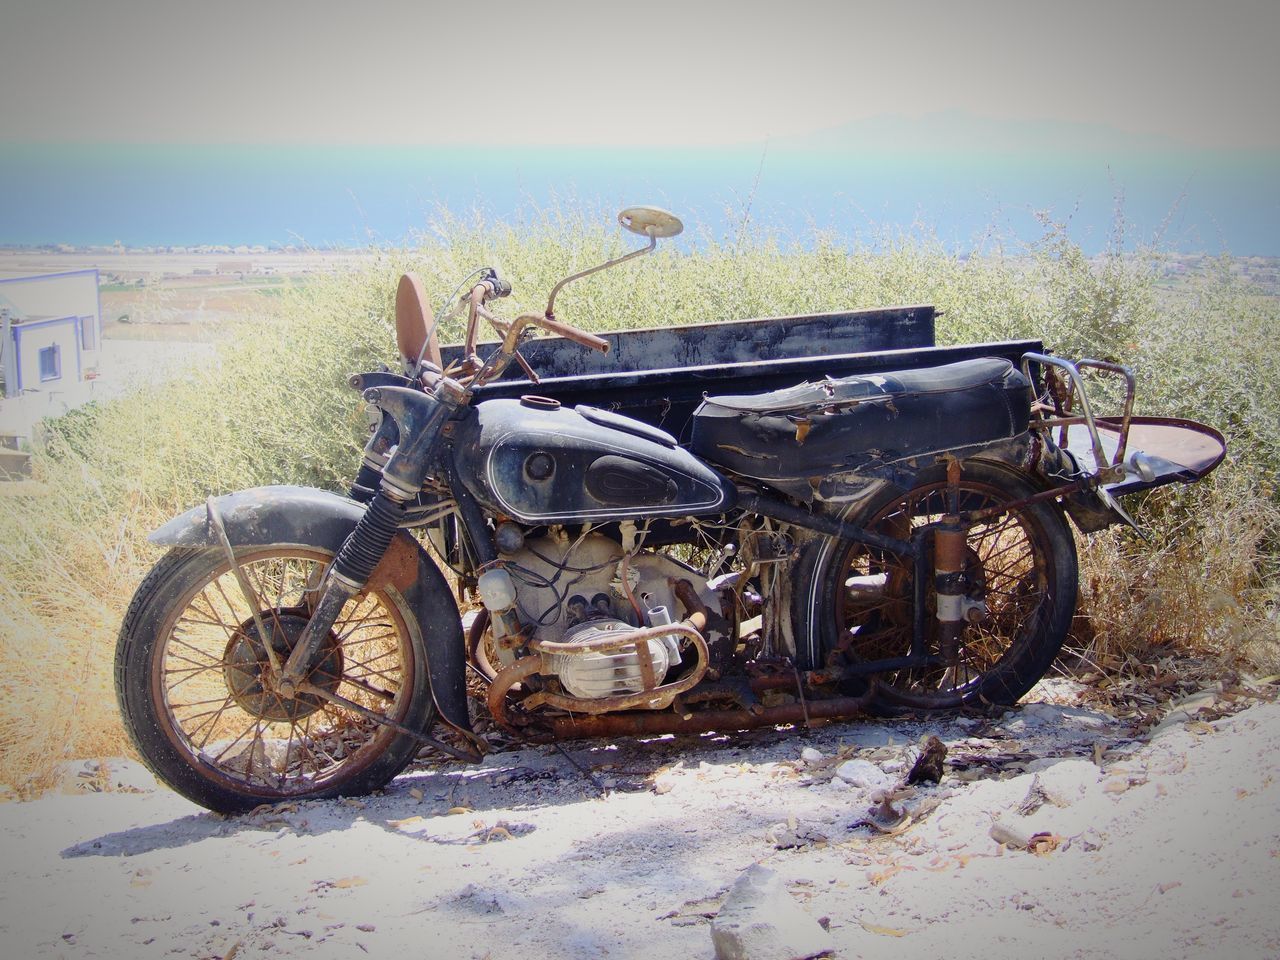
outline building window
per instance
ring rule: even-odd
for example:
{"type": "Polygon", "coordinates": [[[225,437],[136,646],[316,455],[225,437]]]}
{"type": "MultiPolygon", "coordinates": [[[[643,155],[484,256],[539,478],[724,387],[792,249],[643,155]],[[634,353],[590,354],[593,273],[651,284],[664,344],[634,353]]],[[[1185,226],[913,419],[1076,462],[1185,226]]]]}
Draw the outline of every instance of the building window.
{"type": "Polygon", "coordinates": [[[60,347],[57,343],[38,350],[39,371],[41,382],[61,379],[61,366],[60,347]]]}
{"type": "Polygon", "coordinates": [[[94,350],[97,348],[96,337],[96,329],[93,317],[83,317],[80,319],[81,341],[81,348],[86,351],[94,350]]]}

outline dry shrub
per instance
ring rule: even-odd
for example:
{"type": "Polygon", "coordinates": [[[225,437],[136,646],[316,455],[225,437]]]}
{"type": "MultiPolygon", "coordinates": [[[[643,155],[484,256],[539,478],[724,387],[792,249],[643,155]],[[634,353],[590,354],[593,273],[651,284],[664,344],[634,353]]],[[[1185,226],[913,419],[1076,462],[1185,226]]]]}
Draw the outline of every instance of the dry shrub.
{"type": "Polygon", "coordinates": [[[135,556],[136,535],[131,528],[138,510],[126,507],[114,518],[97,523],[88,517],[98,506],[81,470],[59,470],[44,474],[42,481],[0,493],[0,526],[6,534],[0,548],[0,694],[0,782],[10,785],[27,796],[48,785],[61,763],[81,757],[120,755],[126,741],[112,687],[110,649],[130,596],[148,562],[135,556]]]}
{"type": "Polygon", "coordinates": [[[1195,488],[1165,488],[1151,493],[1136,512],[1146,541],[1126,527],[1114,527],[1090,537],[1081,554],[1081,602],[1076,634],[1083,658],[1110,673],[1166,655],[1197,658],[1211,670],[1280,670],[1280,582],[1276,546],[1280,539],[1280,507],[1272,493],[1238,464],[1230,463],[1195,488]]]}
{"type": "MultiPolygon", "coordinates": [[[[342,489],[358,464],[363,419],[345,375],[394,356],[391,316],[396,277],[404,268],[420,271],[430,290],[443,293],[479,264],[498,263],[517,289],[510,308],[535,307],[558,278],[629,246],[599,215],[553,211],[520,226],[443,219],[416,249],[384,252],[361,272],[313,279],[286,292],[269,317],[253,317],[238,344],[225,345],[219,362],[175,382],[76,413],[55,425],[47,448],[36,451],[34,483],[0,489],[0,781],[30,791],[66,760],[125,752],[111,677],[116,632],[132,593],[159,551],[145,543],[146,532],[209,495],[275,481],[342,489]]],[[[611,271],[569,288],[559,304],[563,318],[588,329],[616,329],[928,301],[945,311],[937,326],[940,343],[1037,336],[1065,352],[1115,353],[1139,365],[1146,411],[1192,414],[1224,428],[1242,460],[1199,489],[1155,493],[1133,508],[1154,539],[1145,544],[1118,530],[1096,536],[1084,555],[1084,608],[1094,623],[1086,654],[1111,667],[1156,648],[1275,663],[1277,499],[1254,482],[1280,467],[1276,300],[1259,300],[1232,279],[1226,261],[1179,292],[1156,297],[1151,263],[1113,251],[1099,264],[1088,259],[1054,227],[1031,256],[957,256],[926,236],[881,238],[874,249],[849,249],[826,239],[788,247],[771,237],[729,245],[708,240],[692,254],[669,247],[634,267],[611,271]]],[[[458,340],[460,328],[442,330],[442,340],[458,340]]]]}

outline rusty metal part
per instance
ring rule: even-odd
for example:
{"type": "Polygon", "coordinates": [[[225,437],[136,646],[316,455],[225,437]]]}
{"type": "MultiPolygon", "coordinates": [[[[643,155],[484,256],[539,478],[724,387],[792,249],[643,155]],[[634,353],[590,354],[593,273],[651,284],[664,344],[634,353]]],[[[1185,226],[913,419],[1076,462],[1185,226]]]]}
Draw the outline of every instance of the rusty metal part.
{"type": "MultiPolygon", "coordinates": [[[[1124,494],[1173,482],[1189,483],[1201,479],[1218,466],[1225,457],[1226,443],[1221,433],[1215,429],[1195,421],[1179,418],[1136,416],[1131,421],[1129,440],[1132,447],[1146,456],[1166,462],[1151,481],[1128,475],[1123,482],[1110,487],[1113,493],[1124,494]]],[[[1113,434],[1122,426],[1113,418],[1098,418],[1098,428],[1103,435],[1113,434]]]]}
{"type": "Polygon", "coordinates": [[[964,629],[964,590],[963,577],[966,566],[968,527],[956,515],[948,515],[933,529],[934,545],[934,581],[939,644],[941,655],[949,664],[954,662],[958,655],[960,639],[964,629]]]}
{"type": "Polygon", "coordinates": [[[469,294],[468,324],[466,329],[464,354],[467,359],[475,357],[478,339],[479,327],[479,315],[478,311],[489,288],[484,282],[474,285],[469,294]]]}
{"type": "Polygon", "coordinates": [[[1124,365],[1093,359],[1082,359],[1077,362],[1077,367],[1095,369],[1121,377],[1126,381],[1126,395],[1122,410],[1119,434],[1118,446],[1115,456],[1114,465],[1121,465],[1124,461],[1133,413],[1136,391],[1136,379],[1132,369],[1124,365]]]}
{"type": "Polygon", "coordinates": [[[398,349],[402,357],[419,364],[425,359],[439,369],[443,367],[436,331],[424,286],[420,278],[414,273],[406,273],[400,279],[397,289],[395,303],[396,336],[398,349]]]}
{"type": "Polygon", "coordinates": [[[759,702],[754,684],[746,677],[737,676],[705,683],[687,693],[676,697],[672,705],[675,712],[683,717],[689,717],[693,712],[687,708],[695,703],[706,703],[721,700],[727,700],[754,714],[760,712],[765,708],[759,702]]]}
{"type": "Polygon", "coordinates": [[[468,629],[467,633],[469,662],[484,679],[491,682],[496,676],[498,671],[493,665],[485,648],[485,639],[490,623],[490,616],[488,611],[481,607],[468,629]]]}
{"type": "Polygon", "coordinates": [[[970,511],[961,515],[964,522],[973,525],[1034,504],[1048,500],[1052,500],[1088,489],[1095,486],[1096,477],[1084,477],[1076,481],[1046,490],[1022,499],[976,511],[970,511]]]}
{"type": "Polygon", "coordinates": [[[798,669],[793,666],[792,671],[799,704],[800,704],[803,715],[803,721],[806,728],[811,727],[811,717],[808,707],[804,691],[804,687],[801,675],[798,669]]]}
{"type": "Polygon", "coordinates": [[[507,694],[519,684],[543,671],[543,659],[540,654],[518,659],[511,665],[499,671],[490,685],[487,696],[487,704],[491,715],[498,724],[510,728],[513,724],[507,713],[505,701],[507,694]]]}
{"type": "Polygon", "coordinates": [[[669,583],[677,600],[683,605],[688,615],[687,619],[692,623],[698,631],[705,634],[709,629],[727,637],[733,637],[733,626],[723,614],[712,610],[702,601],[692,583],[686,579],[668,579],[669,583]]]}
{"type": "Polygon", "coordinates": [[[689,638],[696,650],[696,664],[688,675],[672,683],[645,689],[635,693],[603,698],[579,698],[544,692],[534,694],[524,702],[531,708],[544,704],[565,711],[597,714],[634,709],[660,710],[670,706],[674,698],[694,688],[705,676],[709,662],[709,652],[705,641],[691,619],[680,623],[661,625],[627,632],[615,638],[602,637],[579,644],[568,644],[533,641],[531,645],[542,654],[583,655],[590,652],[602,652],[634,645],[638,656],[641,648],[647,649],[647,642],[676,633],[689,638]]]}
{"type": "Polygon", "coordinates": [[[935,528],[934,535],[935,567],[939,575],[963,573],[966,557],[966,543],[967,531],[957,516],[948,516],[935,528]]]}
{"type": "Polygon", "coordinates": [[[530,365],[523,355],[517,350],[513,356],[531,383],[536,384],[540,383],[540,377],[530,365]]]}
{"type": "Polygon", "coordinates": [[[382,726],[388,727],[457,759],[472,763],[479,762],[483,756],[482,752],[461,750],[421,731],[414,730],[397,721],[376,712],[324,688],[303,680],[297,684],[297,692],[304,694],[311,695],[330,702],[382,726]]]}
{"type": "Polygon", "coordinates": [[[636,642],[635,647],[635,654],[641,677],[641,683],[643,691],[653,691],[658,685],[652,654],[648,642],[636,642]]]}
{"type": "MultiPolygon", "coordinates": [[[[206,505],[208,519],[228,560],[232,572],[252,613],[252,618],[259,637],[269,636],[263,621],[260,608],[261,603],[256,593],[250,585],[236,557],[224,525],[215,497],[209,496],[206,505]]],[[[282,664],[271,643],[267,643],[265,647],[272,674],[278,677],[282,668],[282,664]]]]}
{"type": "MultiPolygon", "coordinates": [[[[1089,435],[1099,478],[1104,483],[1116,482],[1124,478],[1123,456],[1128,434],[1135,394],[1135,378],[1130,368],[1102,361],[1086,359],[1075,362],[1035,352],[1027,352],[1022,357],[1022,370],[1029,382],[1035,382],[1029,369],[1032,362],[1062,371],[1070,379],[1071,387],[1064,402],[1055,393],[1055,404],[1061,408],[1060,413],[1069,410],[1073,396],[1079,399],[1081,412],[1089,435]],[[1122,376],[1126,379],[1126,397],[1121,425],[1121,441],[1115,462],[1109,462],[1105,454],[1097,424],[1080,369],[1084,367],[1122,376]]],[[[1065,427],[1062,427],[1059,446],[1066,445],[1065,427]]]]}
{"type": "Polygon", "coordinates": [[[585,717],[581,716],[555,717],[544,722],[555,739],[569,739],[611,736],[646,736],[740,730],[783,724],[798,724],[816,720],[844,720],[864,715],[868,712],[872,698],[870,691],[862,696],[810,701],[806,706],[796,703],[763,708],[758,714],[747,710],[713,710],[701,711],[685,716],[668,712],[620,713],[585,717]]]}
{"type": "Polygon", "coordinates": [[[365,592],[382,590],[389,585],[401,592],[408,590],[416,581],[418,574],[418,550],[416,542],[409,535],[401,533],[394,538],[387,552],[374,569],[365,587],[365,592]]]}
{"type": "Polygon", "coordinates": [[[696,664],[689,674],[675,682],[620,696],[588,699],[538,691],[521,702],[529,710],[543,705],[570,712],[597,714],[635,709],[658,710],[668,707],[676,697],[692,689],[705,677],[709,659],[709,653],[704,639],[689,619],[680,623],[660,625],[597,638],[577,644],[533,640],[530,645],[535,652],[500,671],[490,686],[487,699],[491,715],[500,725],[511,727],[515,725],[507,709],[506,696],[516,685],[535,675],[548,672],[547,656],[556,655],[580,656],[625,648],[646,646],[649,641],[676,633],[689,638],[696,648],[696,664]]]}
{"type": "Polygon", "coordinates": [[[570,643],[532,639],[529,646],[538,653],[577,656],[593,652],[608,652],[675,633],[685,636],[697,643],[701,642],[701,652],[705,655],[705,643],[697,627],[695,615],[680,623],[664,624],[618,632],[578,643],[570,643]]]}
{"type": "Polygon", "coordinates": [[[649,234],[649,242],[648,246],[634,250],[624,255],[578,272],[564,278],[555,285],[549,295],[545,313],[545,318],[550,319],[554,317],[554,306],[557,295],[569,283],[600,271],[652,252],[656,247],[658,234],[649,234]]]}
{"type": "MultiPolygon", "coordinates": [[[[223,656],[223,675],[229,695],[246,714],[269,721],[296,723],[316,712],[322,706],[318,700],[304,696],[286,697],[275,693],[272,669],[266,651],[273,648],[278,656],[288,656],[307,623],[310,611],[305,607],[272,610],[272,628],[266,636],[260,634],[253,620],[241,624],[227,643],[223,656]]],[[[331,629],[317,649],[312,661],[304,666],[306,676],[325,689],[334,693],[345,678],[344,655],[338,638],[331,629]]]]}

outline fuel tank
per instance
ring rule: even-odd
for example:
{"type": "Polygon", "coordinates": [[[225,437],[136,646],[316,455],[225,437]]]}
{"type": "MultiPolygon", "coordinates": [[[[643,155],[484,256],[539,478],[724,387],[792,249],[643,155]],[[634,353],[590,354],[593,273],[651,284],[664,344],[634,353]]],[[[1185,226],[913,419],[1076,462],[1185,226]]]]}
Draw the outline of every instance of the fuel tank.
{"type": "Polygon", "coordinates": [[[644,423],[593,407],[562,408],[555,402],[529,396],[518,400],[490,400],[477,405],[459,428],[452,448],[457,475],[477,501],[491,510],[531,524],[618,520],[717,514],[732,508],[737,496],[733,484],[678,445],[670,435],[644,423]]]}

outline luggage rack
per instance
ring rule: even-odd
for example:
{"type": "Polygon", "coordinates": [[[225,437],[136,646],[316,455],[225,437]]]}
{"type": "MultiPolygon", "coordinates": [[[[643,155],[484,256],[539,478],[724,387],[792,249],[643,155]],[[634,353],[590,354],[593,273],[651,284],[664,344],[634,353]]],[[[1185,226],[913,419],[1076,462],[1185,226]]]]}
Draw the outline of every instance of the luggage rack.
{"type": "Polygon", "coordinates": [[[1071,453],[1084,473],[1096,475],[1102,488],[1114,495],[1132,493],[1176,482],[1189,483],[1199,480],[1215,468],[1226,455],[1226,442],[1217,430],[1194,421],[1176,418],[1137,416],[1133,414],[1136,384],[1132,368],[1111,362],[1089,359],[1074,361],[1029,351],[1022,356],[1022,370],[1032,384],[1037,382],[1030,371],[1033,362],[1045,368],[1044,383],[1049,404],[1042,397],[1032,406],[1033,429],[1058,432],[1057,446],[1071,453]],[[1090,369],[1125,379],[1125,396],[1120,417],[1101,417],[1094,414],[1081,370],[1090,369]]]}

